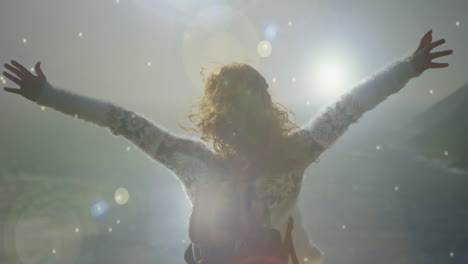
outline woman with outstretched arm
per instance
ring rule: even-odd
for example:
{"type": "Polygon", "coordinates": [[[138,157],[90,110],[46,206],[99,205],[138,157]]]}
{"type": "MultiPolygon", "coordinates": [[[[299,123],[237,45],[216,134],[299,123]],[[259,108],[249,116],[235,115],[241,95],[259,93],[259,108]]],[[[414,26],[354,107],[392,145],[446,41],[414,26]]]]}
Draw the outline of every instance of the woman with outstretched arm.
{"type": "MultiPolygon", "coordinates": [[[[445,40],[432,41],[432,31],[428,31],[422,38],[418,47],[415,51],[392,63],[356,86],[333,103],[323,109],[304,126],[300,127],[288,119],[288,112],[280,103],[272,102],[265,79],[257,70],[246,64],[236,63],[223,66],[213,71],[206,80],[203,96],[199,104],[198,112],[188,116],[197,128],[192,130],[199,132],[203,141],[196,138],[174,134],[142,115],[111,103],[75,94],[55,87],[49,83],[40,67],[40,62],[35,64],[36,77],[19,63],[13,60],[4,66],[12,73],[4,72],[4,76],[17,84],[19,88],[4,87],[5,91],[22,96],[39,104],[109,129],[116,136],[122,135],[132,142],[153,159],[159,162],[172,171],[182,183],[185,192],[192,203],[197,183],[242,174],[242,172],[255,170],[256,176],[254,183],[257,196],[264,200],[270,212],[272,227],[280,230],[284,234],[289,215],[300,216],[297,201],[305,169],[312,163],[342,135],[351,124],[356,122],[366,112],[374,108],[392,94],[397,93],[410,79],[418,76],[427,69],[448,67],[447,63],[432,62],[434,59],[452,54],[452,50],[430,52],[435,48],[443,44],[445,40]],[[212,141],[214,151],[207,148],[205,142],[212,141]]],[[[300,219],[296,219],[292,236],[300,263],[305,261],[318,263],[322,254],[308,237],[300,219]]]]}

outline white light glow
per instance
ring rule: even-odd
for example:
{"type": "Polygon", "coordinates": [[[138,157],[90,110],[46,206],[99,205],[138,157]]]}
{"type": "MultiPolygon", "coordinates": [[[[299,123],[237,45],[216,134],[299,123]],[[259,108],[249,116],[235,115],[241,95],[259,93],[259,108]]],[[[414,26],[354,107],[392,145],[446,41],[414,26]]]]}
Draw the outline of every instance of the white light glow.
{"type": "Polygon", "coordinates": [[[116,190],[114,194],[114,198],[117,204],[118,204],[122,205],[127,203],[129,199],[129,193],[127,189],[122,187],[116,190]]]}
{"type": "Polygon", "coordinates": [[[271,43],[267,40],[263,40],[259,42],[257,46],[257,50],[258,54],[262,57],[267,57],[271,55],[272,51],[272,47],[271,43]]]}
{"type": "Polygon", "coordinates": [[[340,95],[344,94],[351,86],[350,74],[350,70],[351,66],[342,55],[336,55],[332,56],[323,56],[313,67],[312,81],[314,89],[314,94],[316,96],[315,92],[317,92],[320,98],[326,101],[333,100],[337,99],[340,95]]]}

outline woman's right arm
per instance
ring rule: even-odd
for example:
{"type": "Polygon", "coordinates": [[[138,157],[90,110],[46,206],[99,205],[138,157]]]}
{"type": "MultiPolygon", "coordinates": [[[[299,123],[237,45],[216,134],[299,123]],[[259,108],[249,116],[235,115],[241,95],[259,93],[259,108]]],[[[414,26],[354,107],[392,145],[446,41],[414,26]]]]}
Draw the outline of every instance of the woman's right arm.
{"type": "Polygon", "coordinates": [[[48,107],[68,115],[102,127],[110,127],[109,118],[108,119],[109,113],[112,108],[112,103],[103,101],[93,98],[77,94],[61,89],[55,87],[48,82],[46,82],[42,88],[36,103],[42,106],[48,107]]]}
{"type": "Polygon", "coordinates": [[[36,67],[37,76],[33,75],[19,63],[12,61],[13,66],[5,64],[6,68],[13,72],[17,77],[5,72],[5,76],[20,86],[21,89],[5,88],[6,91],[19,94],[40,105],[49,107],[63,113],[99,126],[109,128],[112,134],[116,136],[122,135],[142,150],[151,158],[159,162],[169,169],[181,180],[185,187],[189,187],[206,173],[207,163],[212,160],[212,153],[201,141],[191,137],[173,134],[151,120],[138,113],[125,109],[112,103],[80,95],[55,87],[48,82],[38,63],[36,67]]]}

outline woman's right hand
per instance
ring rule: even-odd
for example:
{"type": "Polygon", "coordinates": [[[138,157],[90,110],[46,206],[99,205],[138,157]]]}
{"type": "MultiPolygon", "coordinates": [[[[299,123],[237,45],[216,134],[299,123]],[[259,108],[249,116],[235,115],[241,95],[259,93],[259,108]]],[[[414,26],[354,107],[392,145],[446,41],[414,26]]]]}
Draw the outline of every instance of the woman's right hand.
{"type": "Polygon", "coordinates": [[[19,89],[9,88],[11,87],[4,87],[4,90],[8,92],[19,94],[32,101],[36,102],[38,99],[47,81],[45,76],[42,71],[40,67],[40,62],[37,62],[35,66],[35,72],[37,73],[37,77],[30,72],[22,65],[14,60],[10,60],[12,65],[4,64],[5,67],[17,76],[15,76],[5,71],[4,70],[3,75],[12,81],[19,85],[19,89]]]}

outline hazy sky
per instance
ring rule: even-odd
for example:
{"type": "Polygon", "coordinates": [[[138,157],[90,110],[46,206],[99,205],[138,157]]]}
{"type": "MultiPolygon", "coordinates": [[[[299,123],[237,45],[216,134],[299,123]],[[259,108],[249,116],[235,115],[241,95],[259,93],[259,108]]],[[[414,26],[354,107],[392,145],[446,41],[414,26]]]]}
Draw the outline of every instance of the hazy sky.
{"type": "MultiPolygon", "coordinates": [[[[349,139],[356,140],[356,135],[367,138],[408,122],[418,113],[423,111],[467,82],[468,2],[463,0],[441,1],[373,1],[269,1],[265,0],[245,1],[141,0],[72,1],[52,0],[42,1],[8,0],[0,3],[0,58],[2,64],[14,59],[30,68],[39,60],[49,82],[61,88],[81,94],[111,101],[124,107],[141,113],[173,131],[183,132],[177,125],[178,120],[188,125],[186,116],[201,94],[201,72],[208,73],[213,67],[234,61],[248,62],[260,71],[268,81],[273,98],[291,108],[296,114],[298,123],[303,123],[345,89],[399,57],[416,48],[425,32],[432,28],[434,40],[445,37],[444,49],[454,49],[454,54],[441,60],[450,64],[449,68],[428,70],[401,90],[364,116],[358,125],[353,125],[338,143],[349,139]],[[272,48],[268,57],[261,57],[258,51],[259,42],[268,39],[272,48]]],[[[33,146],[38,149],[54,135],[51,131],[58,128],[64,140],[68,135],[79,135],[91,129],[53,110],[40,111],[40,106],[21,97],[1,90],[0,95],[0,116],[2,131],[0,157],[18,157],[25,154],[33,146]],[[23,150],[16,141],[20,141],[27,148],[23,150]]],[[[13,82],[7,82],[4,86],[17,87],[13,82]]]]}
{"type": "MultiPolygon", "coordinates": [[[[417,47],[419,40],[427,30],[433,29],[434,39],[447,38],[445,46],[454,50],[454,54],[445,60],[450,63],[449,69],[431,70],[412,82],[387,106],[395,111],[413,110],[412,103],[417,111],[425,108],[467,82],[465,62],[468,58],[466,47],[468,40],[468,2],[462,0],[442,1],[428,0],[408,1],[266,1],[232,1],[146,0],[66,1],[50,0],[44,1],[8,0],[0,4],[0,57],[2,64],[14,59],[30,67],[40,60],[45,73],[52,84],[84,94],[114,101],[134,110],[143,111],[156,118],[161,116],[159,112],[163,109],[180,110],[170,115],[182,115],[189,110],[188,103],[194,103],[200,92],[200,70],[231,61],[244,61],[253,64],[269,81],[274,98],[298,110],[306,105],[306,101],[317,107],[323,105],[316,68],[336,60],[343,66],[340,74],[347,76],[341,84],[346,88],[392,60],[417,47]],[[272,50],[270,57],[260,57],[257,51],[257,43],[270,35],[272,50]],[[433,95],[428,94],[433,88],[433,95]]],[[[12,94],[2,93],[0,100],[2,109],[15,110],[16,117],[27,116],[32,104],[12,94]]]]}

